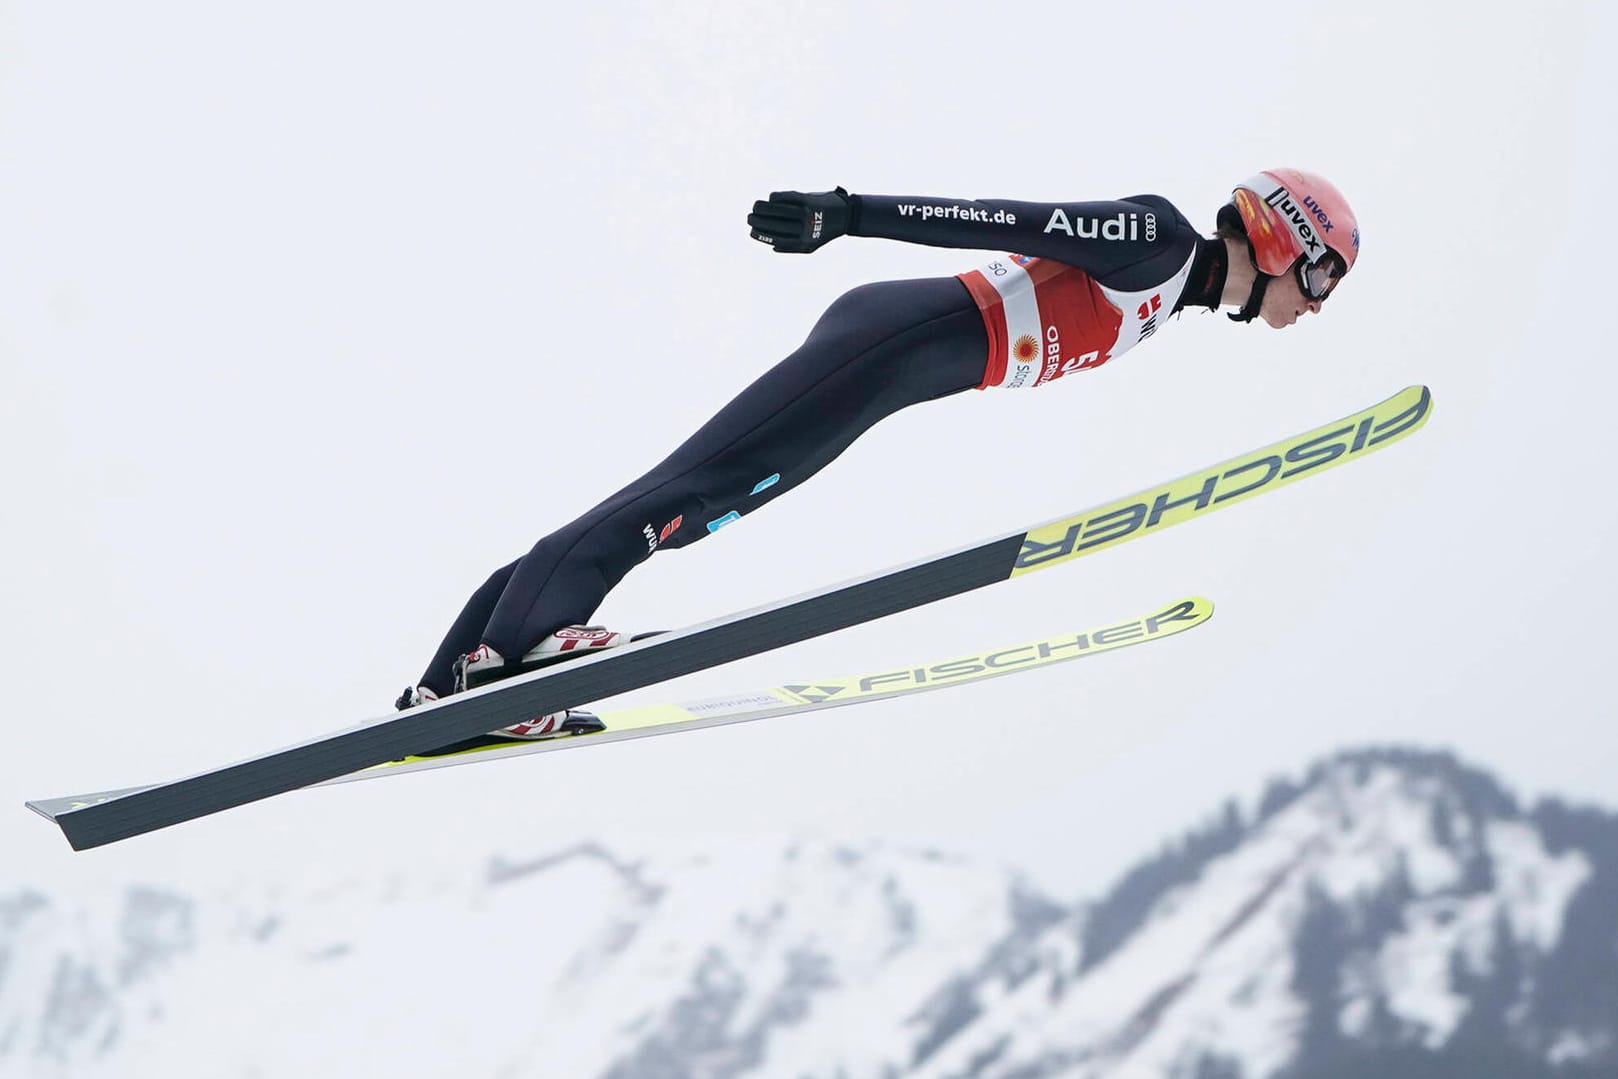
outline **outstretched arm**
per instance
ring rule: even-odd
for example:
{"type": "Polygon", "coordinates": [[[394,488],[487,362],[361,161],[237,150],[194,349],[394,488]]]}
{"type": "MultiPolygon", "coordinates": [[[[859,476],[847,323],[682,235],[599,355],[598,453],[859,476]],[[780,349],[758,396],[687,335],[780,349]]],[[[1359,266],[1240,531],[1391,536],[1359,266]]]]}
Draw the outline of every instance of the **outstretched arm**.
{"type": "Polygon", "coordinates": [[[865,236],[943,247],[1006,251],[1063,262],[1100,276],[1179,249],[1188,252],[1196,234],[1168,200],[1149,195],[1114,201],[1041,203],[994,199],[976,200],[904,196],[852,195],[840,188],[826,193],[775,192],[767,201],[757,202],[748,220],[753,237],[783,252],[810,252],[842,234],[865,236]]]}

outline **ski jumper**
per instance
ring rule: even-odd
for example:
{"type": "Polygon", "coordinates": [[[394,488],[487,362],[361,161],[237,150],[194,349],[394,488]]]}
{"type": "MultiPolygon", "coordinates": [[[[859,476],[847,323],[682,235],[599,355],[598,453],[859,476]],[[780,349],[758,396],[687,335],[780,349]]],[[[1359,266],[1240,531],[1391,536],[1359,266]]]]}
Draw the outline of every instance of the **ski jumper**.
{"type": "Polygon", "coordinates": [[[1223,243],[1201,238],[1171,203],[1148,194],[1118,201],[1052,204],[854,195],[850,234],[944,247],[1017,251],[957,277],[884,282],[862,286],[837,299],[816,323],[802,346],[745,389],[661,463],[581,516],[541,539],[526,555],[496,571],[470,598],[418,683],[444,696],[453,690],[453,662],[484,642],[504,656],[517,658],[557,628],[587,622],[610,590],[635,566],[657,551],[692,544],[781,496],[824,468],[876,422],[907,406],[972,389],[1033,387],[1106,363],[1148,337],[1184,305],[1217,306],[1226,269],[1223,243]]]}

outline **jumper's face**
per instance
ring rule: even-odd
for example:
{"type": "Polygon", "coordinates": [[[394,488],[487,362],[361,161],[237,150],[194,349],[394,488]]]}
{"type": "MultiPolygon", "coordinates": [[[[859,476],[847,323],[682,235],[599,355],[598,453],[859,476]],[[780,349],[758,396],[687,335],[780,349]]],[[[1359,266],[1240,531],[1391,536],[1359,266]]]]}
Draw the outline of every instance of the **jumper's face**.
{"type": "Polygon", "coordinates": [[[1296,272],[1289,272],[1271,280],[1265,291],[1259,314],[1268,325],[1278,329],[1291,326],[1306,312],[1318,313],[1324,301],[1304,295],[1296,272]]]}

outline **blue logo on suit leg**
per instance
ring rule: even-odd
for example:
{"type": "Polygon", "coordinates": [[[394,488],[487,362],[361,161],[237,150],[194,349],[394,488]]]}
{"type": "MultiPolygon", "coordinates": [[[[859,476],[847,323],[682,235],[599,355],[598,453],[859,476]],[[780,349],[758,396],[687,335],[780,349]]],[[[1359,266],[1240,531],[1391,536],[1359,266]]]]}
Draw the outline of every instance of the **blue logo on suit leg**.
{"type": "Polygon", "coordinates": [[[723,516],[715,520],[708,522],[706,526],[708,532],[713,533],[739,519],[741,515],[736,511],[732,510],[723,516]]]}
{"type": "Polygon", "coordinates": [[[779,482],[781,478],[780,474],[776,473],[761,481],[751,490],[751,495],[756,495],[779,482]]]}

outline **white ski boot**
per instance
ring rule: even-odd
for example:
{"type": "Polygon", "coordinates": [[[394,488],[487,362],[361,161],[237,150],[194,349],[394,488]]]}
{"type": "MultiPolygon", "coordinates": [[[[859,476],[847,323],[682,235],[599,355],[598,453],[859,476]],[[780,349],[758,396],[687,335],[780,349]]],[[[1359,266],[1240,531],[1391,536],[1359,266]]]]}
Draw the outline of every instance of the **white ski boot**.
{"type": "Polygon", "coordinates": [[[460,658],[454,666],[455,692],[471,689],[557,662],[624,644],[635,638],[597,626],[567,626],[552,632],[513,664],[485,643],[481,644],[472,652],[460,658]]]}
{"type": "MultiPolygon", "coordinates": [[[[457,661],[454,669],[457,693],[558,662],[618,646],[648,634],[633,637],[598,626],[567,626],[554,631],[513,664],[485,643],[457,661]]],[[[491,732],[490,737],[512,739],[544,739],[567,735],[597,733],[606,727],[593,713],[573,709],[547,714],[491,732]]]]}
{"type": "MultiPolygon", "coordinates": [[[[517,724],[422,754],[428,756],[516,739],[536,740],[568,735],[595,733],[605,729],[605,725],[595,714],[575,709],[551,713],[526,722],[517,724]]],[[[407,687],[395,703],[397,709],[401,710],[435,703],[441,698],[427,686],[407,687]]]]}

